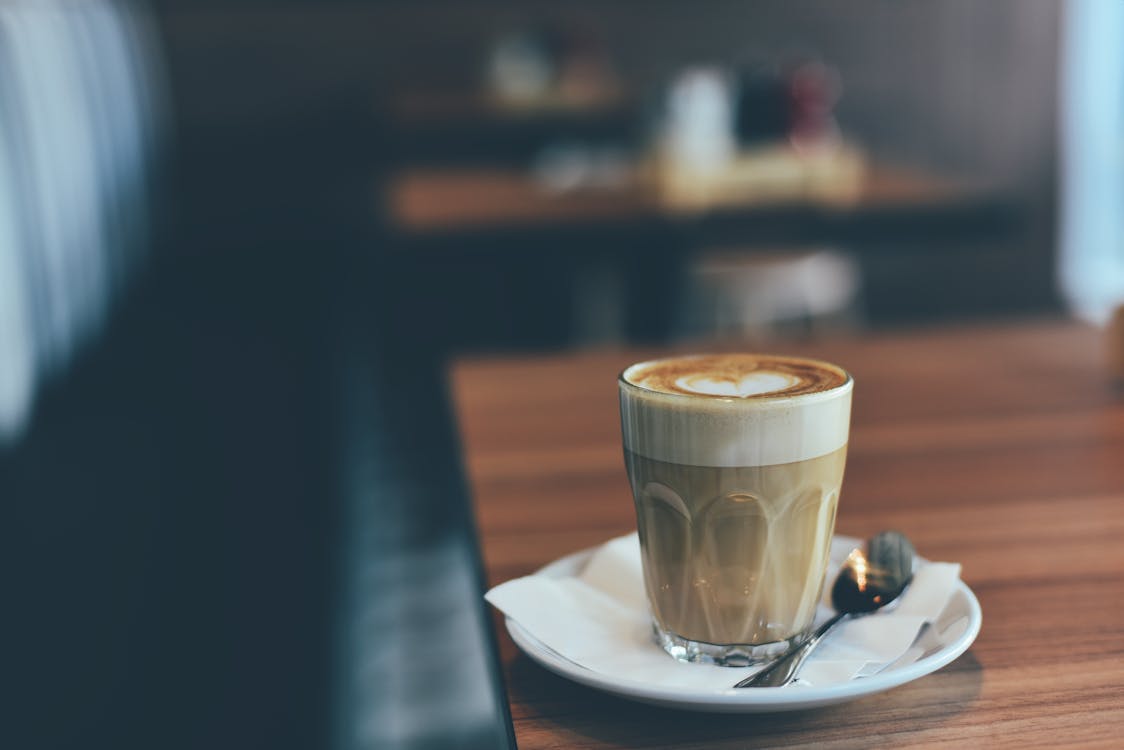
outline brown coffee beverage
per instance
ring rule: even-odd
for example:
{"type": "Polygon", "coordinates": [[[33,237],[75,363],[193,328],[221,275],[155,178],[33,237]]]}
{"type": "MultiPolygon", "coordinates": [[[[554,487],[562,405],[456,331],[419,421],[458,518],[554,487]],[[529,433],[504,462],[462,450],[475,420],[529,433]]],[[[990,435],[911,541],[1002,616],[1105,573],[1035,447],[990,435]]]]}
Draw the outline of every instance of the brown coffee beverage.
{"type": "Polygon", "coordinates": [[[635,500],[646,588],[658,641],[677,659],[738,665],[760,662],[804,638],[812,623],[823,583],[845,462],[852,382],[845,371],[827,363],[788,357],[738,354],[682,357],[633,365],[620,376],[620,391],[625,460],[635,500]]]}

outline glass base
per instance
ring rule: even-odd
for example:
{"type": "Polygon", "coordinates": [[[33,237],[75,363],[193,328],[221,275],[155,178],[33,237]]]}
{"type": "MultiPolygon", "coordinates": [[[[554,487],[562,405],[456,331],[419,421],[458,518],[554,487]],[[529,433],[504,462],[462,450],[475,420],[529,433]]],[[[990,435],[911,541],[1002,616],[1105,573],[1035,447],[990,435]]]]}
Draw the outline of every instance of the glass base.
{"type": "Polygon", "coordinates": [[[655,640],[666,652],[678,661],[734,667],[753,666],[773,661],[791,649],[800,645],[807,640],[809,632],[802,632],[788,639],[764,644],[715,644],[687,639],[673,633],[663,630],[653,622],[653,632],[655,640]]]}

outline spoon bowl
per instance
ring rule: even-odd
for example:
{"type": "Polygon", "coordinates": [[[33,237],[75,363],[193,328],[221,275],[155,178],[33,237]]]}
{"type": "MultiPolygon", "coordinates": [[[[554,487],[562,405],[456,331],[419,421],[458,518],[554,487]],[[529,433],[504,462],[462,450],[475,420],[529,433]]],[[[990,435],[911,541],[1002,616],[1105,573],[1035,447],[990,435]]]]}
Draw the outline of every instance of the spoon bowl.
{"type": "Polygon", "coordinates": [[[838,613],[857,614],[872,612],[894,601],[902,592],[912,578],[912,567],[915,554],[913,546],[905,536],[895,531],[883,531],[868,540],[864,549],[854,549],[843,564],[832,588],[832,602],[838,613]]]}

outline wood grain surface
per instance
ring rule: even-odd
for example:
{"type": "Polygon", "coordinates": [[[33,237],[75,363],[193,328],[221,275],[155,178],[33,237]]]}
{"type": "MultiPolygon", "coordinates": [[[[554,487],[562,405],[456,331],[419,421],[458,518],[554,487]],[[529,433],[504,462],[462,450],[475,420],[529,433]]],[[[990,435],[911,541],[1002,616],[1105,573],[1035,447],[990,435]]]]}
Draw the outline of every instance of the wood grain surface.
{"type": "MultiPolygon", "coordinates": [[[[1039,322],[995,327],[946,329],[770,347],[778,352],[812,355],[844,365],[856,379],[849,458],[836,531],[862,537],[892,526],[908,534],[925,557],[962,562],[963,576],[982,602],[983,628],[974,646],[953,664],[931,675],[888,692],[833,707],[772,715],[710,715],[662,709],[630,702],[566,681],[522,656],[495,618],[518,743],[522,748],[669,747],[1078,746],[1124,747],[1124,396],[1105,374],[1102,333],[1072,322],[1039,322]]],[[[529,573],[553,559],[634,529],[634,515],[621,455],[615,377],[625,364],[665,352],[647,350],[462,360],[451,371],[489,584],[529,573]]]]}

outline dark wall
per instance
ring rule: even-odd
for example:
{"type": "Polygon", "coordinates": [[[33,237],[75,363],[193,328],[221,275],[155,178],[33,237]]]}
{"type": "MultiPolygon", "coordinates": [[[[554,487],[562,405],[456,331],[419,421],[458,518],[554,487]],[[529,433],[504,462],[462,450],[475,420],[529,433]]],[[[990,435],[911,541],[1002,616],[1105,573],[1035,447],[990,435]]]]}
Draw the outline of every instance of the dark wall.
{"type": "Polygon", "coordinates": [[[1052,149],[1059,11],[1053,0],[1025,0],[918,2],[800,0],[766,5],[712,0],[697,3],[509,2],[482,0],[469,3],[429,3],[227,4],[203,8],[173,3],[161,13],[183,116],[192,124],[228,124],[232,119],[257,121],[354,99],[403,89],[467,87],[479,83],[488,43],[502,31],[541,21],[593,29],[615,60],[624,79],[641,89],[654,87],[680,66],[691,62],[779,59],[791,54],[815,53],[839,68],[847,88],[838,113],[845,128],[877,154],[935,167],[1021,182],[1050,173],[1042,164],[1052,149]]]}
{"type": "Polygon", "coordinates": [[[893,238],[865,268],[869,304],[875,321],[1038,310],[1054,304],[1054,200],[1059,4],[1051,0],[1022,0],[921,2],[800,0],[768,4],[713,0],[702,2],[528,2],[481,0],[473,2],[381,2],[193,4],[158,3],[181,132],[188,134],[243,131],[254,134],[331,110],[357,112],[360,139],[365,128],[377,142],[376,104],[401,91],[468,89],[481,81],[488,43],[503,31],[541,22],[589,30],[609,50],[625,84],[642,95],[656,89],[669,73],[686,63],[776,60],[808,52],[838,67],[846,89],[837,113],[844,132],[878,158],[965,178],[992,187],[1015,205],[1019,217],[1012,236],[975,245],[936,245],[923,236],[893,238]]]}

